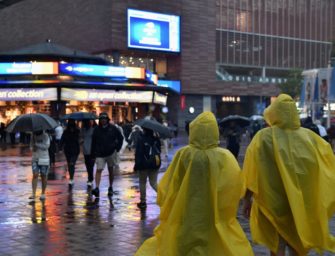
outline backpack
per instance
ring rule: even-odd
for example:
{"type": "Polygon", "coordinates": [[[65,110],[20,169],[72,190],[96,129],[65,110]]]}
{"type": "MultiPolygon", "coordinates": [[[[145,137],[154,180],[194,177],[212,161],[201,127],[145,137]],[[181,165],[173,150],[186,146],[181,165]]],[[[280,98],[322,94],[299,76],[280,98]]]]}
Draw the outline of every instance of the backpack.
{"type": "Polygon", "coordinates": [[[155,140],[151,146],[148,142],[146,142],[144,143],[145,151],[144,149],[144,154],[145,164],[144,164],[147,169],[151,169],[156,170],[160,168],[161,164],[160,150],[158,146],[156,141],[155,140]]]}

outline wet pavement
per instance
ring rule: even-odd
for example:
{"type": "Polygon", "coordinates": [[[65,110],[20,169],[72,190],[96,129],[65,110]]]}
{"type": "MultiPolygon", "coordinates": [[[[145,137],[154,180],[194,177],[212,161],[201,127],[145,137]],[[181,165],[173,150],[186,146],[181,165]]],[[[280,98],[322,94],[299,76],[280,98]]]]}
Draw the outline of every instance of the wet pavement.
{"type": "MultiPolygon", "coordinates": [[[[139,193],[138,178],[133,171],[133,152],[125,151],[121,158],[120,167],[116,174],[114,181],[114,188],[115,194],[110,201],[107,196],[108,182],[108,171],[104,170],[100,188],[100,201],[95,201],[88,192],[86,186],[87,176],[82,155],[77,162],[74,188],[69,190],[65,159],[61,151],[56,156],[56,164],[50,171],[45,203],[37,199],[35,203],[30,202],[28,198],[31,194],[31,153],[28,147],[19,144],[14,146],[8,145],[0,150],[0,255],[86,255],[90,253],[94,255],[133,255],[145,239],[151,236],[154,228],[158,224],[159,208],[156,204],[156,194],[148,184],[147,191],[147,210],[139,210],[136,205],[139,200],[139,193]]],[[[173,141],[174,148],[170,150],[167,160],[162,153],[163,164],[159,174],[159,180],[172,158],[175,151],[187,143],[187,137],[182,135],[173,141]]],[[[250,235],[248,222],[239,213],[238,218],[249,239],[250,235]]],[[[253,245],[255,255],[269,255],[263,246],[253,245]]],[[[247,140],[245,139],[241,149],[240,163],[242,163],[247,140]]],[[[331,220],[331,229],[335,232],[335,221],[331,220]]],[[[40,180],[36,194],[40,196],[40,180]]],[[[313,253],[308,255],[317,255],[313,253]]]]}

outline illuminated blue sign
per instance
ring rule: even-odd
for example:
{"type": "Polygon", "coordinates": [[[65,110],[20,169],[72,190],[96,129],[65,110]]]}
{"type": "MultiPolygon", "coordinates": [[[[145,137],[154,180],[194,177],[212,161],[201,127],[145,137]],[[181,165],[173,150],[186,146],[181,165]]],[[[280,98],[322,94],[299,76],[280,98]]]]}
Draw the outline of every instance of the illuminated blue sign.
{"type": "Polygon", "coordinates": [[[29,62],[24,62],[20,63],[0,63],[0,74],[6,75],[17,74],[31,74],[31,63],[29,62]]]}
{"type": "Polygon", "coordinates": [[[128,47],[144,49],[167,51],[176,52],[180,52],[180,17],[175,15],[170,15],[158,13],[142,11],[138,10],[128,9],[128,47]]]}
{"type": "Polygon", "coordinates": [[[125,78],[126,76],[126,71],[125,67],[118,67],[103,65],[80,64],[75,63],[60,63],[59,66],[59,70],[61,74],[64,74],[76,76],[90,76],[111,77],[116,77],[125,78]]]}
{"type": "Polygon", "coordinates": [[[58,74],[58,63],[56,62],[13,62],[9,63],[0,63],[0,74],[3,75],[35,75],[33,74],[40,75],[38,74],[45,75],[58,74]]]}
{"type": "Polygon", "coordinates": [[[180,81],[164,80],[158,80],[158,84],[156,85],[163,87],[169,88],[178,93],[182,92],[181,91],[181,85],[180,81]]]}

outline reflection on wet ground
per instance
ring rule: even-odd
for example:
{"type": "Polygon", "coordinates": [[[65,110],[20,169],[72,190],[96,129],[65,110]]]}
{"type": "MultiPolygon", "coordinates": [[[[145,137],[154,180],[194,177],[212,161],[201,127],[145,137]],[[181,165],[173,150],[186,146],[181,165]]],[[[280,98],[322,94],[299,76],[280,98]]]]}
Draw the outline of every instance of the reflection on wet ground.
{"type": "MultiPolygon", "coordinates": [[[[151,236],[154,228],[158,223],[159,208],[156,204],[156,194],[148,184],[147,197],[148,204],[147,209],[143,210],[138,209],[136,204],[139,200],[138,178],[133,171],[133,152],[126,151],[122,158],[119,169],[114,180],[114,186],[115,195],[111,198],[107,198],[108,180],[108,172],[104,169],[100,190],[100,200],[95,199],[90,193],[86,186],[87,177],[82,156],[81,155],[76,166],[75,183],[72,190],[68,189],[65,159],[61,151],[56,157],[56,164],[50,170],[45,202],[38,199],[33,203],[27,199],[31,194],[31,171],[30,160],[31,154],[28,147],[19,145],[3,147],[0,153],[0,255],[82,255],[90,253],[94,255],[133,255],[140,244],[147,238],[151,236]]],[[[168,160],[163,158],[163,167],[159,175],[159,180],[177,148],[185,144],[187,140],[183,138],[176,142],[174,150],[170,152],[168,160]]],[[[249,239],[251,239],[248,222],[239,213],[238,218],[249,239]]],[[[261,246],[253,245],[255,255],[268,255],[267,251],[261,246]]],[[[40,196],[40,184],[39,182],[37,195],[40,196]]],[[[330,227],[335,230],[333,220],[330,227]]],[[[244,158],[242,152],[240,160],[244,158]]],[[[317,255],[312,253],[308,255],[317,255]]]]}
{"type": "Polygon", "coordinates": [[[87,175],[82,157],[77,161],[74,188],[70,191],[67,184],[68,178],[65,159],[61,151],[57,154],[55,166],[51,167],[48,177],[48,184],[45,201],[39,200],[40,190],[41,185],[39,180],[36,202],[31,202],[27,199],[31,194],[31,153],[27,146],[18,145],[3,147],[0,153],[0,228],[0,255],[81,255],[89,252],[99,255],[132,255],[143,240],[151,235],[153,229],[158,223],[159,209],[155,203],[156,194],[149,186],[147,195],[149,204],[146,211],[140,211],[135,204],[139,201],[138,177],[133,172],[133,152],[126,152],[121,161],[120,166],[114,181],[115,195],[111,198],[107,198],[108,180],[108,171],[104,170],[100,190],[100,200],[95,199],[90,193],[86,186],[87,175]]]}

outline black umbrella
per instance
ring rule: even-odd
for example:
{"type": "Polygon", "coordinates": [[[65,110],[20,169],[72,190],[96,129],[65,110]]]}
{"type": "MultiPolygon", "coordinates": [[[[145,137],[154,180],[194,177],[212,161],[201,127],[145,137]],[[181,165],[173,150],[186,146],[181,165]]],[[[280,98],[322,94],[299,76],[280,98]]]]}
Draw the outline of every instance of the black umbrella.
{"type": "Polygon", "coordinates": [[[32,132],[42,130],[47,130],[52,129],[58,126],[58,123],[51,117],[45,114],[39,113],[34,113],[32,114],[25,114],[18,116],[10,122],[6,129],[6,131],[11,133],[18,132],[32,132]]]}
{"type": "Polygon", "coordinates": [[[231,123],[235,123],[237,125],[241,127],[245,127],[249,125],[250,125],[250,119],[248,117],[237,115],[230,115],[224,118],[219,121],[219,125],[223,127],[223,128],[227,128],[229,127],[231,123]]]}
{"type": "Polygon", "coordinates": [[[141,126],[141,127],[153,130],[155,132],[159,133],[159,135],[163,138],[168,138],[172,137],[171,134],[171,130],[167,127],[163,125],[155,120],[151,119],[149,119],[143,118],[145,119],[140,119],[136,121],[135,120],[135,124],[141,126]]]}
{"type": "Polygon", "coordinates": [[[72,112],[74,113],[67,114],[60,118],[63,120],[73,119],[74,120],[94,120],[98,118],[94,113],[88,112],[72,112]]]}

